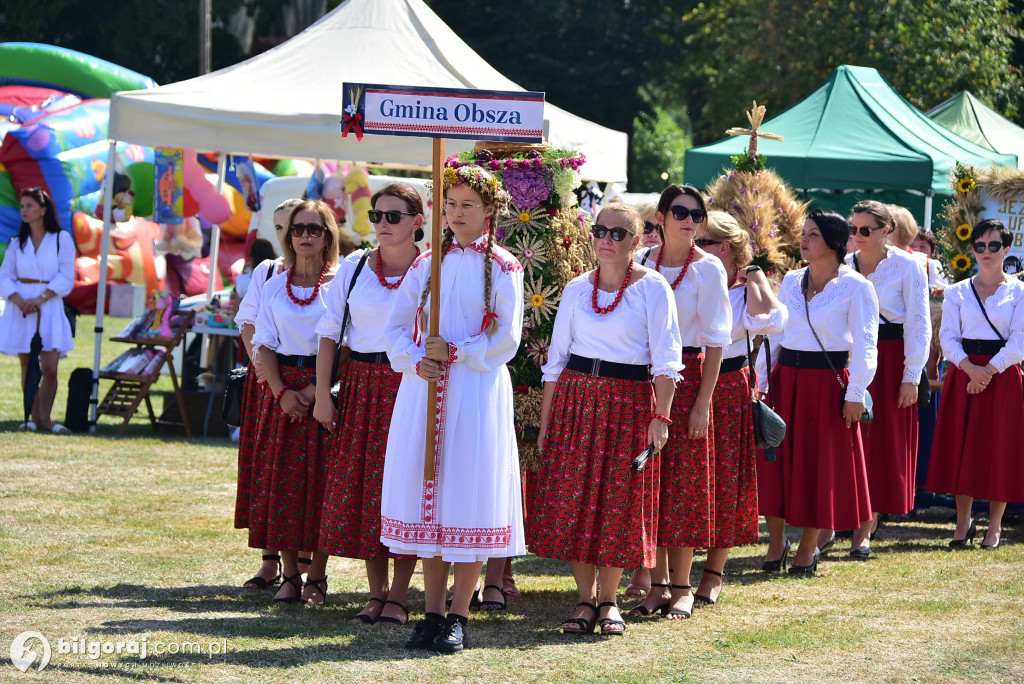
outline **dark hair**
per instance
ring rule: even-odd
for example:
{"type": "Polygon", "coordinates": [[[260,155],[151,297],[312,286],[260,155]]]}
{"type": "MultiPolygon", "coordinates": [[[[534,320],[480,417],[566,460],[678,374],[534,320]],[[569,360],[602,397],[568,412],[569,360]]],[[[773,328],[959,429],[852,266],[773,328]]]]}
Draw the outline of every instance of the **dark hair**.
{"type": "Polygon", "coordinates": [[[251,244],[249,250],[249,262],[252,266],[256,266],[266,260],[273,260],[277,256],[271,243],[267,240],[260,238],[256,238],[251,244]]]}
{"type": "MultiPolygon", "coordinates": [[[[53,200],[45,189],[41,187],[23,188],[18,197],[27,197],[32,199],[43,208],[43,223],[46,233],[59,233],[61,229],[57,217],[53,200]]],[[[22,220],[18,234],[19,248],[23,250],[30,235],[30,225],[22,220]]]]}
{"type": "Polygon", "coordinates": [[[847,253],[846,245],[850,235],[850,225],[844,217],[832,210],[821,208],[813,209],[807,216],[807,219],[813,221],[818,228],[826,245],[836,254],[837,261],[842,264],[847,253]]]}
{"type": "MultiPolygon", "coordinates": [[[[424,212],[422,198],[417,190],[410,185],[402,183],[389,183],[371,196],[371,205],[375,210],[378,199],[384,196],[389,196],[403,201],[406,205],[407,210],[422,216],[424,212]]],[[[424,233],[422,227],[416,229],[412,240],[416,243],[424,239],[424,233]]]]}
{"type": "Polygon", "coordinates": [[[658,202],[657,209],[659,213],[664,214],[668,212],[674,200],[681,195],[688,195],[696,200],[699,209],[707,213],[707,207],[703,194],[696,187],[689,185],[677,185],[669,186],[663,190],[658,202]]]}
{"type": "Polygon", "coordinates": [[[936,255],[938,248],[938,241],[933,233],[920,228],[915,239],[924,240],[929,246],[932,258],[936,255]]]}
{"type": "Polygon", "coordinates": [[[1013,241],[1013,234],[1011,230],[1005,227],[1001,220],[993,218],[989,219],[984,219],[978,222],[974,227],[972,233],[972,239],[977,239],[992,231],[998,231],[1004,248],[1009,247],[1013,241]]]}

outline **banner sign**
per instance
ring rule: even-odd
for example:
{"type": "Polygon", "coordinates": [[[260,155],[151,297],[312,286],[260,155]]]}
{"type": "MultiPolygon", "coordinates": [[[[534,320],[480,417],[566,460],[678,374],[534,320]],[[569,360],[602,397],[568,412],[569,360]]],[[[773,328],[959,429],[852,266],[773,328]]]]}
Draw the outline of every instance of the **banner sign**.
{"type": "Polygon", "coordinates": [[[183,150],[179,149],[155,148],[154,153],[155,179],[154,215],[153,222],[167,224],[183,224],[184,211],[183,178],[183,150]]]}
{"type": "Polygon", "coordinates": [[[360,141],[365,133],[440,138],[453,138],[531,143],[543,142],[544,92],[457,89],[344,83],[342,137],[352,134],[360,141]]]}
{"type": "Polygon", "coordinates": [[[978,214],[979,218],[992,218],[1001,220],[1006,227],[1013,233],[1013,241],[1010,252],[1004,264],[1004,271],[1011,273],[1020,273],[1024,268],[1024,193],[1013,197],[1005,197],[998,199],[990,194],[984,185],[980,185],[981,210],[978,214]]]}

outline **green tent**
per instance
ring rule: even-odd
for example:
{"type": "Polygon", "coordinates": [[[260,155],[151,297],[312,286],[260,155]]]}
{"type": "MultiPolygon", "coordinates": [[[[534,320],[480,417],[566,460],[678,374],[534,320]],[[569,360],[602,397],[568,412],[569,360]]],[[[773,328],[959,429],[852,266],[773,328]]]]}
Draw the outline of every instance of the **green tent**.
{"type": "Polygon", "coordinates": [[[1014,123],[986,105],[966,90],[961,92],[927,112],[927,116],[960,136],[988,149],[1005,154],[1016,154],[1018,158],[1018,168],[1024,169],[1024,129],[1014,123]]]}
{"type": "MultiPolygon", "coordinates": [[[[769,165],[805,198],[822,207],[833,208],[845,214],[859,199],[875,199],[908,207],[927,228],[941,205],[932,199],[952,196],[950,173],[958,161],[975,166],[1016,166],[1016,155],[997,153],[970,142],[931,120],[898,94],[876,69],[844,65],[837,68],[826,83],[799,102],[761,125],[763,131],[785,136],[785,141],[760,140],[759,151],[767,156],[769,165]]],[[[743,153],[750,139],[742,136],[728,138],[704,147],[692,148],[686,152],[684,172],[686,181],[701,188],[732,167],[730,156],[743,153]]]]}

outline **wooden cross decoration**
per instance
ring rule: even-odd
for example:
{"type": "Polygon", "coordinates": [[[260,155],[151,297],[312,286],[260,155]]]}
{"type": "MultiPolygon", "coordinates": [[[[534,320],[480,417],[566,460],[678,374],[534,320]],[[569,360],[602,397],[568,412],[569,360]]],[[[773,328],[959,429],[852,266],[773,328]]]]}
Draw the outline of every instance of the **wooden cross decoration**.
{"type": "Polygon", "coordinates": [[[780,141],[785,140],[782,136],[775,134],[760,131],[759,128],[764,119],[766,110],[765,106],[758,106],[754,100],[752,110],[746,112],[747,117],[750,124],[750,129],[734,127],[727,130],[726,134],[731,136],[750,135],[750,142],[748,150],[748,156],[751,160],[755,160],[757,156],[758,146],[758,137],[762,138],[780,141]]]}

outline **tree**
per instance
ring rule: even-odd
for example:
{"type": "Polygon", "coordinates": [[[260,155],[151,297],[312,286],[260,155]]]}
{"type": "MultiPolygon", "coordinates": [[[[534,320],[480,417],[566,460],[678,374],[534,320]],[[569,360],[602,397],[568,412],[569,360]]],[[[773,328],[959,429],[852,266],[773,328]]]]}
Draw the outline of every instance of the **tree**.
{"type": "Polygon", "coordinates": [[[667,109],[657,104],[652,104],[652,111],[641,111],[634,119],[630,149],[632,165],[629,186],[633,192],[660,192],[667,184],[682,182],[683,176],[685,152],[692,144],[688,130],[689,120],[684,111],[675,116],[667,109]]]}

